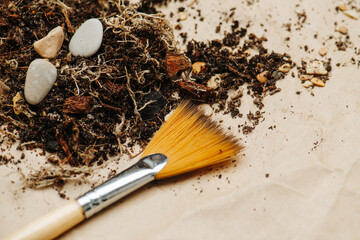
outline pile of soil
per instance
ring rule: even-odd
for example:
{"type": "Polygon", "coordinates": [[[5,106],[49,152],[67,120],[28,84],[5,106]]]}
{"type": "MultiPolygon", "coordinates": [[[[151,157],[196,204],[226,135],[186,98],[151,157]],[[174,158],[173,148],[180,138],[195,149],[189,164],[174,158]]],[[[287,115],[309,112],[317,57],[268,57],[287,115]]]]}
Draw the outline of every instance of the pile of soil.
{"type": "MultiPolygon", "coordinates": [[[[12,1],[5,0],[0,6],[0,79],[9,89],[9,94],[0,97],[0,122],[2,131],[8,138],[19,141],[28,149],[39,148],[53,154],[47,159],[55,165],[68,165],[76,167],[100,165],[111,156],[124,154],[126,148],[137,144],[144,147],[161,125],[165,117],[183,99],[190,99],[199,103],[217,103],[224,112],[236,117],[244,117],[239,111],[242,93],[231,99],[227,93],[229,89],[237,89],[246,83],[249,90],[245,93],[252,96],[259,111],[263,106],[262,100],[264,96],[277,92],[276,81],[284,78],[286,73],[279,71],[279,67],[287,63],[294,66],[289,55],[270,52],[262,44],[267,38],[260,38],[235,24],[231,33],[226,34],[223,39],[206,42],[189,41],[186,53],[181,53],[174,38],[173,29],[163,14],[156,11],[150,0],[134,5],[125,1],[117,4],[107,1],[94,0],[57,2],[50,0],[35,1],[25,0],[15,5],[12,1]],[[32,60],[40,57],[35,51],[32,44],[57,26],[62,26],[66,35],[62,49],[56,58],[49,60],[57,67],[58,73],[56,84],[40,104],[33,106],[20,98],[14,103],[15,96],[23,96],[23,92],[27,69],[32,60]],[[89,18],[99,18],[104,27],[104,39],[100,50],[90,58],[75,57],[69,54],[68,44],[76,28],[89,18]],[[208,87],[208,80],[216,76],[220,78],[219,87],[213,88],[208,87]],[[192,72],[192,64],[198,62],[204,64],[199,73],[192,72]],[[267,81],[261,82],[257,79],[260,73],[267,81]],[[256,50],[257,54],[249,55],[249,49],[256,50]],[[240,38],[246,39],[240,47],[240,38]]],[[[246,114],[253,125],[243,127],[243,133],[250,133],[258,122],[261,112],[246,114]]]]}

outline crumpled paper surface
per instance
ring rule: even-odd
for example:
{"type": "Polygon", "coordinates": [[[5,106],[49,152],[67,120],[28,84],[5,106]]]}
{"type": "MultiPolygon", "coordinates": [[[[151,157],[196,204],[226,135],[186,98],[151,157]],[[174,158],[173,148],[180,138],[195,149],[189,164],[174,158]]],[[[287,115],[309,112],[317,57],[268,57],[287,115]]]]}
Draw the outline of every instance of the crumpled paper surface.
{"type": "MultiPolygon", "coordinates": [[[[332,58],[332,76],[324,88],[313,88],[314,97],[301,84],[300,80],[289,75],[277,84],[283,91],[265,98],[264,119],[251,135],[244,136],[238,132],[237,125],[247,119],[232,119],[228,116],[216,115],[214,119],[224,119],[222,125],[241,138],[246,147],[244,156],[239,156],[238,161],[224,166],[218,166],[148,185],[108,209],[63,235],[58,239],[251,239],[360,239],[360,134],[360,91],[359,68],[349,62],[355,51],[353,47],[345,51],[337,51],[334,41],[327,38],[333,34],[336,38],[341,35],[335,31],[334,21],[349,28],[350,41],[359,48],[360,22],[335,11],[335,7],[342,2],[338,1],[269,1],[259,0],[248,6],[245,2],[229,1],[198,1],[193,5],[196,9],[185,8],[192,15],[182,23],[190,38],[201,40],[219,38],[215,33],[215,27],[222,20],[222,31],[230,29],[231,21],[227,23],[218,17],[231,8],[236,7],[234,18],[243,26],[250,22],[249,32],[267,36],[266,47],[277,52],[287,52],[298,65],[301,60],[322,59],[317,52],[320,47],[328,48],[327,58],[332,58]],[[308,16],[300,31],[295,31],[297,19],[296,11],[304,11],[308,16]],[[199,8],[205,22],[198,22],[197,34],[190,34],[195,31],[192,17],[199,8]],[[293,23],[293,32],[286,32],[285,23],[293,23]],[[310,53],[298,48],[305,45],[309,47],[310,53]],[[345,66],[335,67],[338,62],[345,66]],[[284,41],[289,35],[290,41],[284,41]],[[299,96],[295,91],[302,91],[299,96]]],[[[38,155],[27,153],[25,159],[18,165],[0,166],[0,238],[49,211],[67,202],[53,189],[21,191],[16,167],[36,168],[44,162],[38,155]]],[[[69,183],[63,191],[72,200],[88,190],[91,185],[69,183]]],[[[120,171],[136,160],[125,160],[108,165],[120,171]]],[[[240,110],[246,114],[252,106],[252,100],[245,98],[240,110]]],[[[170,3],[163,11],[176,13],[178,7],[186,4],[170,3]]],[[[176,22],[176,15],[171,21],[176,22]]]]}

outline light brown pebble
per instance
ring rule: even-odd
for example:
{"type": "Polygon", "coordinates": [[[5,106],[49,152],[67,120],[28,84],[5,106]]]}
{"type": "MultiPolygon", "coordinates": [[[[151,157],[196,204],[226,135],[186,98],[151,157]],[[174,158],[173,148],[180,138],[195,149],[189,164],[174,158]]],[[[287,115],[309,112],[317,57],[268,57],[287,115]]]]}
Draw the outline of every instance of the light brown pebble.
{"type": "Polygon", "coordinates": [[[207,69],[205,67],[206,63],[204,62],[195,62],[192,66],[192,72],[195,74],[199,74],[197,73],[203,72],[207,69]]]}
{"type": "Polygon", "coordinates": [[[266,75],[268,74],[268,71],[265,71],[261,73],[256,76],[257,80],[262,83],[265,83],[267,79],[266,75]]]}
{"type": "Polygon", "coordinates": [[[61,26],[58,26],[50,31],[45,37],[39,40],[34,43],[34,48],[35,50],[41,57],[46,58],[55,58],[60,50],[64,40],[64,34],[63,30],[61,26]]]}
{"type": "Polygon", "coordinates": [[[178,20],[181,21],[185,21],[186,20],[188,16],[186,12],[180,12],[178,16],[178,20]]]}
{"type": "Polygon", "coordinates": [[[356,11],[352,10],[349,10],[342,12],[347,16],[353,19],[357,20],[358,18],[358,13],[356,11]]]}
{"type": "Polygon", "coordinates": [[[325,56],[327,53],[327,49],[325,48],[320,48],[318,52],[320,54],[318,55],[325,56]]]}
{"type": "Polygon", "coordinates": [[[286,73],[290,71],[291,67],[292,66],[288,63],[286,63],[284,64],[278,68],[278,71],[286,73]]]}
{"type": "Polygon", "coordinates": [[[310,75],[300,75],[299,77],[301,81],[306,81],[311,79],[313,77],[310,75]]]}
{"type": "Polygon", "coordinates": [[[321,80],[315,77],[310,80],[314,85],[321,87],[324,87],[325,85],[325,83],[321,80]]]}
{"type": "Polygon", "coordinates": [[[339,6],[338,4],[338,8],[342,11],[348,10],[347,9],[346,5],[342,4],[340,4],[339,6]]]}
{"type": "Polygon", "coordinates": [[[9,95],[10,89],[6,84],[1,81],[0,82],[0,97],[5,97],[5,98],[9,95]]]}
{"type": "Polygon", "coordinates": [[[348,28],[344,26],[340,26],[339,29],[339,31],[340,33],[345,35],[348,34],[348,28]]]}

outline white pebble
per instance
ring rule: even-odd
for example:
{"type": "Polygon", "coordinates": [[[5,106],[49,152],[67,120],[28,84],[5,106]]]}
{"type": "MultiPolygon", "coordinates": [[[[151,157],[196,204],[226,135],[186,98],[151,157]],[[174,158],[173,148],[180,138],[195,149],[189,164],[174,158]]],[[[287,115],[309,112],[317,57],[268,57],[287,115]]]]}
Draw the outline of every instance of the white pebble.
{"type": "Polygon", "coordinates": [[[101,23],[98,19],[92,19],[88,20],[81,25],[70,40],[69,49],[72,55],[76,56],[89,57],[93,55],[97,52],[101,45],[103,37],[103,27],[101,23]]]}
{"type": "Polygon", "coordinates": [[[209,79],[207,83],[207,87],[211,89],[217,89],[220,85],[222,81],[220,76],[216,75],[213,76],[209,79]]]}
{"type": "Polygon", "coordinates": [[[307,74],[311,74],[324,75],[328,73],[324,66],[322,62],[317,60],[314,60],[309,62],[306,67],[306,72],[307,74]]]}
{"type": "Polygon", "coordinates": [[[45,97],[51,89],[55,82],[57,75],[57,71],[54,65],[48,61],[43,59],[34,59],[29,66],[26,77],[25,84],[24,92],[25,98],[27,102],[33,105],[40,103],[45,97]]]}
{"type": "Polygon", "coordinates": [[[313,84],[311,81],[305,81],[305,83],[303,83],[303,86],[306,88],[308,88],[314,85],[313,84]]]}
{"type": "Polygon", "coordinates": [[[49,32],[48,35],[34,43],[34,48],[38,54],[42,57],[47,58],[52,58],[56,57],[57,54],[59,50],[60,50],[64,40],[64,34],[63,30],[61,26],[58,26],[49,32]]]}
{"type": "Polygon", "coordinates": [[[213,110],[211,106],[208,104],[202,104],[198,106],[198,109],[201,111],[203,111],[204,115],[209,117],[210,116],[213,114],[213,110]]]}

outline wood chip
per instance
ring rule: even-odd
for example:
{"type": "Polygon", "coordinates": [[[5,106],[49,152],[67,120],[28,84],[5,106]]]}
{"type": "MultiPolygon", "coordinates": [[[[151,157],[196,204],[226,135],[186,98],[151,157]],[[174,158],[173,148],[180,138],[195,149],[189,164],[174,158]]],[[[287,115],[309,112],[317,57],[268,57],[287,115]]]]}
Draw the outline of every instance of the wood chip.
{"type": "Polygon", "coordinates": [[[192,72],[195,74],[199,74],[201,72],[205,72],[206,68],[205,67],[206,63],[204,62],[195,62],[192,66],[192,72]]]}
{"type": "Polygon", "coordinates": [[[311,83],[312,83],[317,86],[322,87],[326,86],[325,85],[325,83],[321,80],[315,77],[311,79],[311,83]]]}
{"type": "Polygon", "coordinates": [[[265,71],[261,73],[256,76],[257,80],[262,83],[265,83],[267,79],[266,75],[268,74],[268,71],[265,71]]]}
{"type": "Polygon", "coordinates": [[[190,61],[184,54],[168,53],[167,53],[165,61],[166,61],[166,66],[169,77],[171,77],[175,76],[178,72],[183,71],[188,69],[192,66],[190,61]]]}
{"type": "Polygon", "coordinates": [[[217,94],[216,92],[209,88],[205,86],[204,85],[189,81],[180,81],[178,82],[180,89],[180,91],[186,94],[186,95],[190,95],[191,97],[195,99],[199,99],[205,101],[205,102],[214,100],[216,98],[217,94]]]}
{"type": "Polygon", "coordinates": [[[320,56],[325,56],[327,53],[327,49],[325,48],[320,48],[318,52],[320,56]]]}
{"type": "Polygon", "coordinates": [[[349,10],[342,12],[347,16],[353,19],[357,20],[358,18],[358,13],[356,11],[352,10],[349,10]]]}
{"type": "Polygon", "coordinates": [[[348,28],[344,26],[340,26],[339,29],[339,31],[340,33],[345,35],[348,34],[348,28]]]}

